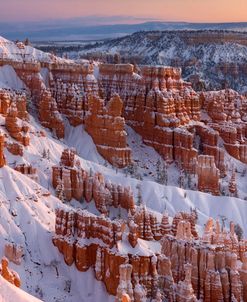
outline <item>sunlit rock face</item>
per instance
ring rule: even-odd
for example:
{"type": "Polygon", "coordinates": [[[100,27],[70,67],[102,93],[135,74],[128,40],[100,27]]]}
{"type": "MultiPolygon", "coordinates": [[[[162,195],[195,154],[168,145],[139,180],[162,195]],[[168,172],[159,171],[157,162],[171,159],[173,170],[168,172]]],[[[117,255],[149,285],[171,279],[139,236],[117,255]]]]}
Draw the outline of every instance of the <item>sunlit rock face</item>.
{"type": "Polygon", "coordinates": [[[8,113],[5,120],[6,129],[7,129],[11,137],[15,139],[19,142],[24,146],[28,146],[30,142],[30,138],[28,132],[29,132],[29,128],[27,124],[23,121],[21,121],[18,117],[18,109],[15,103],[13,101],[10,106],[8,110],[8,113]]]}
{"type": "Polygon", "coordinates": [[[3,257],[1,261],[0,270],[0,275],[10,283],[16,286],[16,287],[20,287],[21,285],[21,281],[19,275],[14,271],[9,268],[9,262],[7,258],[5,257],[3,257]]]}
{"type": "Polygon", "coordinates": [[[75,264],[79,271],[85,271],[93,266],[96,279],[104,283],[108,292],[116,297],[116,301],[121,301],[126,294],[131,301],[146,301],[142,299],[152,298],[157,302],[161,296],[168,301],[195,301],[199,299],[206,301],[244,301],[246,284],[247,242],[243,240],[239,242],[234,230],[234,224],[230,223],[230,231],[223,230],[219,223],[210,218],[206,224],[203,235],[199,237],[195,228],[195,213],[178,213],[173,219],[172,226],[168,222],[166,212],[160,222],[152,223],[151,212],[142,207],[136,207],[134,215],[129,215],[127,220],[122,219],[112,221],[106,216],[98,217],[84,210],[66,210],[61,208],[56,211],[56,225],[53,240],[54,244],[64,256],[64,261],[69,265],[75,264]],[[159,249],[151,252],[139,251],[143,243],[158,244],[159,249]],[[120,247],[125,244],[125,253],[120,247]],[[145,215],[145,219],[140,218],[145,215]]]}
{"type": "Polygon", "coordinates": [[[57,108],[57,104],[55,100],[51,95],[51,93],[47,90],[43,90],[40,97],[39,106],[39,118],[42,125],[47,128],[54,130],[58,138],[64,138],[64,126],[63,119],[57,108]]]}
{"type": "Polygon", "coordinates": [[[123,104],[122,101],[118,95],[114,95],[107,104],[108,105],[104,106],[104,101],[94,96],[89,96],[89,109],[85,119],[85,123],[86,129],[93,139],[96,145],[99,152],[105,158],[112,164],[119,167],[123,167],[127,166],[131,164],[131,150],[127,147],[126,138],[127,135],[124,129],[125,124],[125,120],[121,117],[123,104]]]}
{"type": "Polygon", "coordinates": [[[203,107],[207,112],[211,120],[208,125],[213,129],[218,131],[220,136],[224,142],[224,146],[226,150],[230,155],[246,164],[246,135],[247,123],[246,125],[247,99],[236,92],[229,89],[227,90],[207,92],[203,93],[200,97],[203,103],[203,107]]]}
{"type": "MultiPolygon", "coordinates": [[[[72,126],[85,125],[85,129],[91,135],[100,154],[115,167],[121,168],[131,166],[132,162],[131,151],[127,143],[125,128],[126,124],[130,125],[142,138],[144,143],[153,147],[164,159],[168,163],[175,163],[186,173],[197,175],[199,184],[197,189],[219,195],[219,179],[227,176],[226,152],[243,163],[247,163],[247,99],[230,89],[197,93],[192,89],[191,84],[182,80],[181,75],[181,69],[177,68],[160,66],[136,66],[129,64],[106,64],[83,62],[79,64],[71,61],[62,61],[53,58],[50,62],[42,62],[40,68],[13,63],[13,67],[18,74],[22,68],[24,75],[30,67],[36,74],[35,78],[41,74],[39,86],[35,81],[24,81],[30,90],[34,100],[37,104],[39,118],[42,125],[52,130],[60,140],[64,138],[66,117],[72,126]],[[202,162],[200,155],[213,156],[215,162],[208,163],[208,171],[212,171],[214,182],[206,184],[202,177],[204,168],[198,168],[202,162]]],[[[29,144],[28,128],[17,121],[27,119],[25,96],[21,96],[13,98],[9,92],[0,91],[1,104],[0,108],[1,112],[6,118],[6,126],[11,136],[25,146],[29,144]]],[[[22,154],[17,145],[7,146],[16,154],[22,154]]],[[[232,184],[230,190],[233,191],[232,184]]]]}
{"type": "Polygon", "coordinates": [[[205,192],[210,192],[214,194],[215,195],[219,195],[220,192],[219,187],[219,182],[220,174],[219,169],[217,169],[214,161],[214,157],[213,156],[205,155],[199,155],[198,160],[197,172],[198,176],[198,190],[205,192]]]}
{"type": "Polygon", "coordinates": [[[0,168],[1,168],[6,164],[6,160],[5,157],[4,152],[5,138],[3,132],[0,132],[0,168]]]}
{"type": "Polygon", "coordinates": [[[116,208],[121,207],[134,213],[135,209],[135,205],[133,195],[133,193],[129,187],[125,187],[121,185],[106,181],[101,173],[96,173],[94,174],[89,171],[86,171],[81,168],[80,162],[75,160],[75,150],[71,149],[65,149],[62,154],[60,164],[60,165],[52,167],[52,182],[54,189],[58,190],[57,195],[59,195],[62,190],[63,196],[58,196],[58,197],[68,201],[74,198],[79,201],[85,199],[88,203],[94,200],[96,207],[101,214],[108,214],[108,207],[112,206],[116,208]]]}

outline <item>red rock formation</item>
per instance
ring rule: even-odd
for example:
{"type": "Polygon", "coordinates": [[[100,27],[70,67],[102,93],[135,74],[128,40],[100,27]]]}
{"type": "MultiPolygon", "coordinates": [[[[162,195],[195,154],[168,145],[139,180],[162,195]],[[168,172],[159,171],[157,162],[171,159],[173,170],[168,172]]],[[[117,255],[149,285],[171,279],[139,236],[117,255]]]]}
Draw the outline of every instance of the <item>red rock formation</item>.
{"type": "Polygon", "coordinates": [[[0,112],[3,116],[7,116],[8,110],[11,102],[11,98],[9,93],[7,91],[0,89],[0,112]]]}
{"type": "MultiPolygon", "coordinates": [[[[66,115],[73,126],[85,122],[88,131],[92,136],[101,154],[112,163],[116,161],[121,161],[117,165],[124,166],[131,162],[122,125],[123,121],[120,117],[122,113],[122,105],[124,108],[123,113],[126,121],[143,137],[145,143],[151,145],[165,158],[170,161],[179,160],[184,156],[183,162],[190,172],[191,168],[189,162],[193,161],[197,154],[192,145],[193,135],[184,129],[184,135],[178,130],[174,131],[178,126],[185,125],[192,119],[198,121],[200,117],[200,104],[198,95],[193,91],[189,84],[181,80],[181,70],[177,68],[145,66],[141,68],[139,76],[134,71],[134,66],[129,64],[100,64],[99,69],[99,76],[97,81],[94,77],[91,65],[81,67],[82,79],[78,77],[77,66],[73,72],[73,79],[66,69],[60,68],[51,70],[55,80],[53,84],[53,95],[57,102],[59,111],[66,115]],[[98,99],[98,95],[106,100],[107,105],[98,99]],[[115,97],[116,93],[120,95],[123,104],[115,97]],[[176,144],[174,147],[174,134],[176,144]]],[[[73,68],[71,65],[71,73],[73,68]]]]}
{"type": "MultiPolygon", "coordinates": [[[[98,217],[83,210],[69,210],[58,209],[56,213],[56,224],[53,242],[64,256],[65,262],[70,266],[74,261],[79,271],[85,271],[93,265],[96,278],[104,283],[108,292],[116,296],[116,301],[121,301],[123,295],[127,294],[132,301],[142,301],[148,298],[158,299],[160,294],[168,301],[196,301],[196,297],[204,301],[231,301],[235,299],[241,302],[244,294],[243,289],[246,285],[245,275],[247,243],[241,244],[243,267],[236,266],[240,245],[234,232],[234,225],[231,224],[229,232],[220,230],[218,223],[214,226],[214,222],[211,218],[206,225],[203,237],[198,239],[192,236],[192,228],[189,220],[194,221],[193,214],[181,213],[177,216],[173,225],[176,237],[170,234],[164,236],[161,241],[162,247],[159,255],[139,255],[130,247],[127,254],[121,252],[121,241],[126,240],[124,235],[126,231],[123,220],[117,220],[113,221],[103,216],[98,217]],[[229,280],[226,269],[230,271],[229,280]],[[232,293],[231,299],[228,293],[232,293]]],[[[145,214],[142,207],[137,213],[145,214]]],[[[142,230],[148,229],[143,225],[142,230]]]]}
{"type": "Polygon", "coordinates": [[[129,264],[123,264],[119,266],[119,284],[117,290],[116,302],[121,302],[124,295],[128,295],[129,301],[133,301],[133,287],[131,282],[131,278],[132,266],[129,264]]]}
{"type": "Polygon", "coordinates": [[[219,170],[216,168],[213,156],[204,155],[200,155],[198,158],[197,174],[198,176],[198,190],[201,191],[205,192],[209,192],[215,195],[219,195],[219,170]]]}
{"type": "Polygon", "coordinates": [[[164,235],[168,235],[171,234],[171,226],[169,222],[168,212],[167,214],[167,212],[163,212],[165,213],[163,214],[161,223],[160,228],[161,233],[164,237],[164,235]]]}
{"type": "Polygon", "coordinates": [[[11,137],[12,137],[21,143],[25,146],[28,146],[30,141],[29,135],[28,134],[29,128],[26,123],[22,122],[18,119],[18,112],[17,107],[15,102],[11,103],[5,123],[6,123],[6,128],[8,131],[11,137]]]}
{"type": "Polygon", "coordinates": [[[65,149],[62,154],[60,164],[60,166],[54,166],[52,170],[52,182],[55,189],[62,184],[65,198],[69,202],[73,197],[80,202],[84,197],[87,203],[93,199],[98,210],[102,213],[107,214],[108,212],[107,207],[112,206],[116,208],[120,207],[125,209],[134,213],[135,209],[135,205],[132,192],[129,187],[124,187],[109,182],[105,182],[103,175],[99,173],[95,173],[94,175],[90,175],[81,168],[79,160],[75,164],[75,150],[65,149]]]}
{"type": "Polygon", "coordinates": [[[6,117],[8,114],[9,109],[11,104],[14,103],[16,104],[18,115],[17,113],[18,118],[22,119],[23,120],[28,120],[27,103],[27,99],[25,94],[18,92],[13,91],[9,91],[2,89],[0,89],[0,113],[4,116],[6,117]]]}
{"type": "Polygon", "coordinates": [[[1,261],[0,273],[2,277],[8,281],[10,283],[16,286],[16,287],[20,287],[21,285],[21,283],[19,275],[15,272],[9,269],[8,266],[9,262],[8,262],[7,258],[3,257],[1,261]]]}
{"type": "Polygon", "coordinates": [[[184,281],[180,281],[178,284],[176,292],[176,301],[181,302],[186,302],[191,301],[189,302],[194,302],[197,300],[194,294],[194,291],[192,287],[191,278],[192,265],[188,264],[187,264],[183,267],[185,267],[185,277],[184,281]]]}
{"type": "Polygon", "coordinates": [[[91,135],[95,143],[100,154],[109,161],[112,165],[119,167],[123,167],[128,166],[131,162],[131,150],[127,147],[126,138],[126,133],[124,129],[125,123],[124,118],[121,117],[122,111],[122,102],[120,98],[116,95],[111,98],[106,107],[104,107],[103,101],[98,98],[94,96],[89,96],[89,111],[85,119],[85,124],[87,132],[91,135]]]}
{"type": "Polygon", "coordinates": [[[37,169],[32,167],[31,165],[22,164],[15,166],[15,170],[23,174],[28,176],[33,180],[37,182],[38,182],[38,180],[37,169]]]}
{"type": "Polygon", "coordinates": [[[129,232],[128,239],[130,243],[133,248],[137,245],[138,235],[138,228],[137,223],[136,225],[132,219],[129,223],[129,232]]]}
{"type": "Polygon", "coordinates": [[[4,151],[5,139],[3,132],[0,131],[0,168],[1,168],[6,164],[6,160],[4,155],[4,151]]]}
{"type": "Polygon", "coordinates": [[[243,286],[243,300],[246,301],[247,301],[247,253],[245,253],[243,257],[243,262],[240,272],[241,279],[243,286]]]}
{"type": "Polygon", "coordinates": [[[210,127],[214,128],[215,130],[219,131],[220,135],[224,141],[224,145],[228,153],[232,156],[240,160],[245,163],[247,162],[246,147],[247,149],[246,130],[246,106],[245,108],[246,99],[233,90],[227,89],[228,90],[206,92],[201,95],[201,99],[204,105],[205,110],[207,111],[213,123],[210,123],[210,127]]]}
{"type": "MultiPolygon", "coordinates": [[[[155,240],[159,240],[162,236],[160,228],[160,226],[157,221],[157,218],[149,211],[144,207],[143,206],[138,208],[137,209],[133,217],[133,221],[135,225],[136,226],[137,226],[138,237],[148,241],[155,240]]],[[[135,233],[134,228],[129,229],[135,233]]],[[[131,236],[132,238],[132,233],[131,236]]]]}
{"type": "Polygon", "coordinates": [[[18,143],[14,143],[16,142],[12,143],[7,143],[7,147],[6,145],[8,151],[14,155],[24,156],[23,155],[23,146],[18,143]]]}
{"type": "Polygon", "coordinates": [[[224,150],[218,147],[219,137],[219,132],[213,129],[206,126],[198,125],[195,127],[196,133],[199,137],[200,142],[199,143],[198,149],[202,148],[202,150],[203,154],[208,155],[214,156],[215,163],[220,172],[221,177],[223,177],[226,175],[226,171],[225,158],[224,150]]]}
{"type": "Polygon", "coordinates": [[[200,116],[200,110],[199,99],[197,95],[189,86],[189,85],[181,80],[181,71],[175,68],[157,67],[146,66],[141,68],[140,75],[135,74],[133,65],[123,64],[116,65],[102,64],[99,69],[99,80],[100,94],[108,100],[114,93],[118,93],[122,99],[125,107],[124,114],[126,120],[136,131],[142,135],[145,143],[151,145],[165,158],[171,161],[174,159],[173,154],[173,128],[182,125],[187,124],[191,117],[197,121],[200,116]]]}
{"type": "Polygon", "coordinates": [[[21,263],[22,258],[24,254],[24,250],[22,246],[17,244],[11,243],[7,243],[4,248],[4,253],[6,258],[10,261],[16,264],[16,265],[20,265],[21,263]]]}
{"type": "Polygon", "coordinates": [[[64,136],[64,125],[63,120],[60,114],[57,109],[57,105],[55,100],[51,95],[51,93],[47,90],[43,90],[40,97],[39,106],[39,117],[40,121],[43,126],[48,128],[54,130],[58,138],[63,138],[64,136]]]}

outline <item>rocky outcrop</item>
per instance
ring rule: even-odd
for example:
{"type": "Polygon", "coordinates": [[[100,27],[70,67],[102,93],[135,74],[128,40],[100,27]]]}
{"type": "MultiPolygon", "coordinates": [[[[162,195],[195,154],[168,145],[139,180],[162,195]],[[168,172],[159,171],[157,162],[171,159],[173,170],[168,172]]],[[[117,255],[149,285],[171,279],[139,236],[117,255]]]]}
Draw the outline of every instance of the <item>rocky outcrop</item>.
{"type": "Polygon", "coordinates": [[[125,124],[125,120],[121,117],[123,104],[118,95],[114,95],[107,104],[108,105],[104,106],[104,101],[94,96],[89,96],[88,103],[89,109],[85,119],[85,124],[87,132],[91,135],[100,154],[109,161],[113,165],[121,168],[130,165],[132,161],[131,158],[131,150],[127,146],[126,137],[127,135],[124,129],[125,124]]]}
{"type": "Polygon", "coordinates": [[[63,191],[65,199],[69,201],[73,198],[79,201],[85,200],[87,202],[94,200],[97,209],[102,213],[107,214],[108,212],[108,207],[123,208],[130,212],[134,212],[135,208],[133,193],[130,188],[115,184],[105,180],[102,174],[98,173],[93,174],[91,171],[86,171],[81,168],[79,161],[75,161],[75,150],[65,149],[62,154],[61,161],[59,166],[54,166],[52,170],[52,184],[55,189],[59,188],[59,192],[63,191]]]}
{"type": "Polygon", "coordinates": [[[12,143],[7,143],[7,145],[6,146],[8,151],[12,154],[18,156],[16,155],[23,156],[23,151],[24,153],[23,146],[21,144],[14,142],[12,143]]]}
{"type": "Polygon", "coordinates": [[[52,96],[50,92],[48,90],[44,90],[41,94],[40,99],[38,106],[39,110],[39,119],[41,123],[44,127],[48,128],[54,131],[56,135],[59,139],[64,138],[64,125],[62,117],[58,111],[57,109],[57,105],[55,100],[52,96]]]}
{"type": "Polygon", "coordinates": [[[27,103],[27,98],[25,94],[21,92],[17,91],[4,89],[0,89],[0,112],[5,118],[8,114],[9,109],[11,104],[14,103],[16,104],[18,114],[16,115],[22,120],[28,120],[27,103]]]}
{"type": "MultiPolygon", "coordinates": [[[[207,222],[203,236],[199,239],[193,235],[194,231],[189,221],[194,221],[193,214],[179,213],[173,220],[173,227],[169,226],[170,231],[159,240],[162,246],[159,251],[150,255],[143,253],[139,254],[132,248],[139,245],[138,239],[140,237],[135,226],[129,222],[129,235],[134,230],[138,237],[133,246],[133,236],[128,237],[129,241],[128,254],[122,252],[121,247],[124,242],[126,252],[127,244],[125,240],[126,224],[122,219],[113,221],[103,216],[98,217],[84,210],[65,210],[61,208],[56,211],[56,226],[53,242],[63,255],[66,263],[71,266],[73,261],[79,271],[85,271],[91,267],[94,267],[96,278],[104,283],[108,292],[116,296],[116,301],[120,301],[125,294],[132,301],[145,301],[146,298],[151,297],[160,301],[159,297],[161,296],[168,301],[196,301],[200,299],[204,301],[224,301],[229,302],[233,300],[242,301],[244,293],[242,289],[246,287],[246,280],[245,276],[247,243],[246,241],[239,242],[234,231],[234,226],[231,222],[230,231],[221,230],[219,223],[211,219],[207,222]],[[237,259],[242,262],[242,267],[236,264],[237,259]],[[240,245],[243,253],[239,254],[240,245]]],[[[150,223],[144,221],[144,229],[151,229],[145,225],[150,223]]],[[[147,238],[141,240],[147,241],[152,239],[147,238]]],[[[162,229],[159,223],[157,229],[162,229]]]]}
{"type": "Polygon", "coordinates": [[[2,131],[0,131],[0,168],[2,168],[6,163],[6,161],[4,153],[5,141],[5,137],[2,131]]]}
{"type": "Polygon", "coordinates": [[[215,195],[219,195],[220,194],[219,187],[219,180],[220,174],[219,169],[217,169],[214,161],[214,157],[213,156],[205,155],[199,155],[198,160],[197,172],[198,178],[198,190],[201,191],[205,192],[209,192],[215,195]]]}
{"type": "MultiPolygon", "coordinates": [[[[146,66],[142,67],[139,74],[134,73],[134,65],[122,64],[117,65],[103,64],[99,68],[99,92],[108,102],[115,93],[118,93],[123,101],[124,105],[124,115],[126,122],[132,126],[143,138],[144,142],[152,146],[166,159],[170,161],[179,160],[181,156],[179,150],[174,151],[174,139],[176,127],[187,124],[191,119],[200,120],[200,105],[198,96],[191,88],[188,83],[181,80],[181,70],[176,68],[146,66]]],[[[183,144],[184,136],[177,135],[175,139],[177,148],[183,144]]],[[[190,150],[184,151],[186,156],[195,157],[194,151],[190,150]]],[[[190,141],[190,134],[188,134],[190,141]]]]}
{"type": "Polygon", "coordinates": [[[224,142],[224,146],[226,150],[230,155],[239,160],[245,163],[247,162],[247,149],[246,126],[247,128],[246,119],[246,98],[240,95],[236,92],[230,89],[225,89],[227,90],[204,92],[200,97],[204,108],[207,112],[212,121],[209,124],[210,127],[218,131],[220,135],[224,142]]]}
{"type": "Polygon", "coordinates": [[[8,281],[10,283],[16,286],[16,287],[20,287],[21,285],[21,283],[20,278],[18,274],[12,270],[11,271],[8,267],[9,262],[8,262],[7,258],[3,257],[1,261],[0,273],[2,277],[8,281]]]}
{"type": "Polygon", "coordinates": [[[21,164],[20,164],[15,167],[15,170],[29,177],[33,180],[37,182],[38,182],[38,180],[37,169],[33,167],[31,165],[21,164]]]}
{"type": "Polygon", "coordinates": [[[5,257],[10,261],[16,264],[16,265],[20,265],[21,263],[22,258],[24,255],[24,250],[22,246],[14,243],[7,243],[6,245],[5,243],[4,251],[5,257]]]}
{"type": "Polygon", "coordinates": [[[157,220],[157,217],[149,211],[143,206],[139,207],[138,207],[133,217],[130,217],[130,233],[129,238],[132,246],[135,246],[137,241],[137,237],[149,241],[154,240],[158,240],[160,239],[162,235],[161,236],[160,226],[157,220]]]}
{"type": "Polygon", "coordinates": [[[30,142],[30,138],[28,133],[29,129],[28,125],[24,122],[19,119],[18,116],[18,110],[16,105],[17,104],[13,102],[10,106],[5,120],[6,128],[8,131],[11,137],[15,139],[19,142],[25,146],[28,146],[30,142]]]}

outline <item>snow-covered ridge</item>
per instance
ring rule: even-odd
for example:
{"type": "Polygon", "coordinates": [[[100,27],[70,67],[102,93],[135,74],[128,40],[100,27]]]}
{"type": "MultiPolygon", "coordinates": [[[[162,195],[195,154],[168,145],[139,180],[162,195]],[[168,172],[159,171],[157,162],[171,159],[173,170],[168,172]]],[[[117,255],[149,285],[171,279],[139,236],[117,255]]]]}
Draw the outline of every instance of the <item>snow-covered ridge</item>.
{"type": "MultiPolygon", "coordinates": [[[[201,79],[208,90],[219,89],[226,86],[241,92],[247,92],[247,83],[246,79],[247,67],[247,54],[246,33],[241,33],[209,31],[183,31],[155,31],[153,32],[138,32],[131,35],[120,38],[107,41],[99,45],[87,45],[78,53],[71,53],[71,57],[79,56],[83,58],[93,58],[105,61],[110,60],[114,63],[114,55],[119,54],[121,59],[125,62],[134,62],[138,64],[146,64],[155,65],[160,64],[170,66],[177,66],[182,67],[183,77],[187,80],[201,79]]],[[[204,87],[194,85],[198,90],[204,87]]]]}
{"type": "Polygon", "coordinates": [[[64,63],[69,62],[69,60],[63,59],[55,56],[49,53],[44,52],[33,47],[29,45],[25,45],[24,43],[20,42],[15,43],[15,42],[10,41],[0,36],[0,63],[1,65],[1,61],[10,61],[26,63],[51,63],[57,61],[60,63],[64,63]]]}

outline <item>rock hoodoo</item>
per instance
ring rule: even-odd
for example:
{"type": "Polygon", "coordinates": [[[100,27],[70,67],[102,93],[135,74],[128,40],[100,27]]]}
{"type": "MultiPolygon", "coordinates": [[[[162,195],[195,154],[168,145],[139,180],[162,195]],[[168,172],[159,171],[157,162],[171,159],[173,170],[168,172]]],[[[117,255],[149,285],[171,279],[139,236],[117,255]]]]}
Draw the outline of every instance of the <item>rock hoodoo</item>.
{"type": "MultiPolygon", "coordinates": [[[[104,283],[108,292],[116,297],[116,301],[121,301],[123,295],[128,295],[131,301],[143,301],[147,298],[157,299],[160,295],[168,301],[195,301],[199,300],[232,302],[233,297],[239,302],[243,300],[244,294],[242,289],[246,287],[246,280],[245,275],[247,244],[246,240],[239,241],[234,231],[234,223],[230,224],[230,231],[221,228],[218,222],[214,222],[212,218],[207,223],[202,237],[198,237],[193,225],[194,218],[193,213],[178,213],[173,219],[172,226],[164,218],[162,223],[157,223],[156,230],[160,235],[164,229],[168,230],[165,235],[154,238],[150,219],[146,219],[137,226],[147,231],[145,239],[133,223],[133,219],[130,215],[127,223],[122,219],[112,221],[103,216],[98,217],[84,210],[65,210],[61,208],[56,211],[56,228],[53,242],[63,255],[66,263],[71,266],[74,261],[78,270],[85,271],[90,267],[94,267],[96,278],[104,283]],[[155,252],[145,254],[136,252],[144,239],[145,245],[149,242],[159,244],[160,248],[155,252]],[[121,248],[124,241],[125,253],[121,248]],[[126,241],[125,232],[129,233],[126,241]],[[243,265],[236,265],[237,260],[243,265]],[[129,229],[125,228],[128,223],[129,229]]],[[[143,213],[142,207],[137,207],[136,213],[143,213]]],[[[152,214],[146,209],[146,218],[152,214]]]]}
{"type": "Polygon", "coordinates": [[[88,103],[88,112],[85,118],[85,123],[86,129],[93,139],[95,143],[100,154],[109,161],[112,165],[119,167],[123,167],[127,166],[131,164],[131,150],[127,147],[126,138],[127,135],[124,129],[125,121],[123,117],[121,117],[123,104],[122,101],[118,95],[114,95],[107,104],[108,105],[104,106],[104,101],[94,96],[89,96],[88,103]]]}

